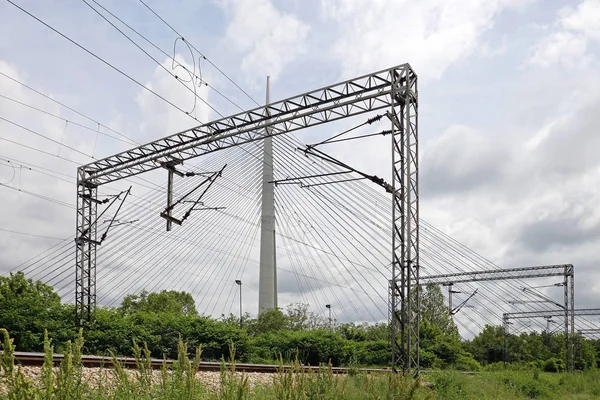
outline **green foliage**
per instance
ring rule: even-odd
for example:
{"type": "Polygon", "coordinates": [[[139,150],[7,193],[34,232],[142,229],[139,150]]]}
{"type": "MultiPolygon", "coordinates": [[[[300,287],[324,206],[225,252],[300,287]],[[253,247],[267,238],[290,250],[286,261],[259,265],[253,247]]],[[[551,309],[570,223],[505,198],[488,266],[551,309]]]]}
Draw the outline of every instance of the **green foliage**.
{"type": "Polygon", "coordinates": [[[504,331],[503,327],[486,325],[480,334],[464,347],[468,350],[480,364],[486,364],[500,362],[504,361],[504,331]]]}
{"type": "Polygon", "coordinates": [[[546,360],[543,368],[545,372],[563,372],[565,369],[564,361],[561,359],[553,358],[549,358],[551,359],[546,360]]]}
{"type": "Polygon", "coordinates": [[[547,383],[540,379],[539,374],[535,379],[535,375],[531,375],[522,373],[506,373],[502,380],[504,385],[508,386],[511,390],[528,398],[534,398],[547,397],[548,393],[548,387],[547,383]]]}
{"type": "Polygon", "coordinates": [[[468,375],[450,371],[441,371],[425,377],[431,385],[435,392],[435,399],[444,400],[460,400],[499,399],[505,400],[518,399],[541,399],[556,400],[579,399],[595,399],[600,397],[600,371],[587,371],[580,373],[561,374],[522,370],[504,370],[495,372],[482,372],[478,374],[468,375]]]}
{"type": "Polygon", "coordinates": [[[66,347],[63,360],[61,362],[56,378],[56,388],[54,391],[55,398],[60,400],[65,399],[83,398],[84,384],[83,379],[82,362],[81,358],[84,341],[83,339],[82,330],[80,330],[78,335],[74,342],[68,341],[66,347]]]}
{"type": "Polygon", "coordinates": [[[286,329],[288,326],[288,317],[278,308],[264,311],[259,315],[257,319],[250,322],[247,328],[251,335],[258,335],[266,333],[275,332],[286,329]]]}
{"type": "Polygon", "coordinates": [[[54,365],[53,357],[54,353],[54,349],[51,344],[51,340],[48,336],[48,333],[45,329],[44,334],[44,362],[41,371],[41,381],[44,394],[46,398],[51,399],[53,395],[55,382],[53,369],[54,365]]]}
{"type": "Polygon", "coordinates": [[[281,356],[287,361],[291,361],[297,358],[302,363],[316,366],[322,363],[330,362],[334,365],[340,365],[349,361],[351,355],[347,354],[348,349],[345,345],[345,341],[339,334],[325,330],[301,331],[292,331],[282,330],[277,332],[271,332],[256,336],[252,341],[253,346],[257,355],[262,358],[267,359],[277,359],[281,356]]]}
{"type": "Polygon", "coordinates": [[[453,320],[450,316],[446,305],[444,296],[439,285],[429,284],[425,288],[421,288],[421,299],[420,303],[421,319],[422,322],[430,326],[434,326],[442,332],[439,333],[445,337],[459,339],[458,330],[453,320]]]}
{"type": "Polygon", "coordinates": [[[248,398],[249,394],[249,384],[247,375],[236,373],[235,356],[236,349],[234,344],[230,343],[229,366],[225,368],[225,358],[222,359],[220,374],[220,385],[218,395],[219,400],[243,400],[248,398]]]}
{"type": "Polygon", "coordinates": [[[461,352],[458,356],[454,364],[453,363],[453,368],[454,368],[460,371],[470,371],[472,372],[481,370],[481,365],[473,358],[471,354],[465,352],[461,352]]]}
{"type": "MultiPolygon", "coordinates": [[[[82,379],[80,353],[83,346],[83,338],[80,333],[73,343],[66,346],[65,357],[60,366],[54,384],[52,394],[48,394],[49,379],[41,378],[46,383],[36,384],[28,378],[19,366],[10,377],[4,376],[6,399],[64,399],[85,398],[96,399],[111,398],[127,400],[134,399],[164,399],[185,400],[207,399],[211,400],[280,399],[360,400],[364,399],[417,400],[429,398],[442,400],[517,399],[542,399],[555,400],[596,398],[600,396],[600,373],[596,371],[586,371],[582,373],[560,374],[535,371],[516,371],[485,372],[468,375],[453,371],[442,371],[426,375],[424,384],[398,374],[364,375],[359,373],[348,376],[334,375],[331,364],[320,367],[318,371],[305,371],[301,362],[295,361],[290,368],[284,368],[282,360],[278,373],[273,377],[272,384],[251,389],[246,375],[237,372],[235,362],[235,345],[230,346],[230,367],[222,369],[220,384],[216,391],[206,388],[196,378],[201,352],[197,349],[192,362],[188,357],[188,347],[179,339],[177,360],[171,369],[164,365],[157,382],[152,379],[150,371],[150,352],[145,345],[143,349],[134,343],[133,352],[138,370],[128,371],[115,360],[114,379],[110,385],[102,384],[94,385],[82,379]]],[[[51,359],[51,343],[48,336],[44,344],[47,354],[46,362],[51,359]]],[[[5,337],[3,348],[13,352],[11,340],[5,337]]],[[[47,372],[53,369],[46,369],[49,364],[42,368],[47,372]]]]}
{"type": "Polygon", "coordinates": [[[4,377],[12,378],[14,372],[14,348],[13,340],[10,336],[8,331],[4,328],[0,328],[0,333],[1,331],[3,335],[2,356],[0,363],[0,371],[4,377]]]}
{"type": "Polygon", "coordinates": [[[10,388],[9,386],[8,396],[7,396],[9,400],[28,400],[36,397],[36,390],[32,383],[25,375],[20,365],[19,364],[17,371],[14,376],[9,382],[10,388]]]}
{"type": "Polygon", "coordinates": [[[125,314],[141,312],[148,312],[162,314],[187,315],[198,315],[193,298],[190,293],[164,290],[159,293],[150,293],[143,291],[138,295],[131,295],[125,296],[119,309],[125,314]]]}
{"type": "MultiPolygon", "coordinates": [[[[44,331],[53,338],[51,349],[59,353],[74,353],[127,355],[131,353],[131,343],[144,343],[145,348],[133,351],[149,352],[149,356],[157,358],[178,358],[180,340],[186,342],[191,356],[201,347],[203,357],[209,360],[220,360],[229,356],[230,343],[234,344],[236,359],[244,362],[275,363],[282,357],[287,363],[294,360],[315,366],[330,363],[334,366],[360,365],[387,366],[391,362],[387,323],[369,324],[344,323],[330,327],[329,321],[309,312],[308,305],[302,303],[289,305],[285,311],[278,309],[266,311],[254,319],[247,314],[243,316],[241,329],[239,316],[223,316],[220,320],[198,315],[191,295],[185,292],[167,291],[126,296],[119,308],[99,307],[96,313],[96,321],[86,332],[86,341],[83,348],[66,341],[77,334],[73,317],[75,308],[71,305],[61,305],[59,298],[50,286],[26,279],[22,272],[0,278],[0,299],[4,302],[0,310],[0,326],[9,328],[17,346],[24,351],[47,351],[44,331]]],[[[479,371],[481,366],[504,370],[504,328],[497,326],[486,326],[478,336],[467,342],[461,342],[456,326],[450,317],[440,287],[431,285],[421,289],[420,359],[422,368],[479,371]]],[[[556,358],[556,367],[549,364],[548,369],[562,371],[563,365],[564,335],[533,332],[507,336],[509,368],[544,369],[547,360],[556,358]]],[[[581,370],[598,368],[600,341],[577,337],[576,367],[581,370]]],[[[11,354],[5,352],[3,358],[11,354]]]]}
{"type": "Polygon", "coordinates": [[[39,281],[35,282],[30,279],[26,279],[22,272],[18,272],[6,277],[0,276],[0,326],[8,330],[13,336],[16,346],[22,351],[41,351],[43,343],[43,333],[45,328],[51,332],[55,332],[62,326],[62,309],[59,297],[50,286],[46,285],[39,281]]]}

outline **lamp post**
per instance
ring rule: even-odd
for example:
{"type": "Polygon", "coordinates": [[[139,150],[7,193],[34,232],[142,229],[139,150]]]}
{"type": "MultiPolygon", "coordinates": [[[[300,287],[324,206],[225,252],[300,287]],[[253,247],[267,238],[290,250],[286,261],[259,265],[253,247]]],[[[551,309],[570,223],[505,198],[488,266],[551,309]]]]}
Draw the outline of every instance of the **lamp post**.
{"type": "Polygon", "coordinates": [[[331,304],[327,304],[325,305],[326,307],[329,311],[329,324],[330,330],[332,330],[332,326],[331,309],[331,304]]]}
{"type": "Polygon", "coordinates": [[[240,329],[242,329],[243,321],[242,316],[243,318],[242,311],[242,281],[240,280],[235,280],[235,282],[238,286],[239,284],[239,293],[240,299],[239,303],[240,311],[240,329]]]}

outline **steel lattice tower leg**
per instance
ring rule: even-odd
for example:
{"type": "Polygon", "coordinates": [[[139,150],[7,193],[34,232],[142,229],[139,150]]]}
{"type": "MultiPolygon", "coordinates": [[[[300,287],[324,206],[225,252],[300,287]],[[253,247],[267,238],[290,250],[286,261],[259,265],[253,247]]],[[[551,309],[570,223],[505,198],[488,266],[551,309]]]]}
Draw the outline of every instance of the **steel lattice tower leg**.
{"type": "Polygon", "coordinates": [[[567,370],[574,371],[575,351],[575,323],[574,319],[575,315],[574,306],[574,267],[571,265],[565,266],[564,281],[564,288],[565,330],[565,366],[567,370]]]}
{"type": "Polygon", "coordinates": [[[503,342],[503,356],[504,366],[506,367],[508,363],[508,344],[509,326],[510,324],[509,319],[507,313],[503,314],[503,337],[504,335],[503,342]]]}
{"type": "Polygon", "coordinates": [[[392,367],[401,367],[404,373],[419,373],[419,330],[420,314],[419,271],[419,205],[418,182],[418,131],[417,76],[408,65],[396,72],[392,89],[392,104],[390,112],[392,121],[392,178],[393,198],[392,211],[392,277],[389,290],[389,318],[392,348],[392,367]]]}
{"type": "Polygon", "coordinates": [[[96,300],[96,248],[98,243],[96,232],[97,205],[99,201],[97,199],[97,186],[89,181],[85,180],[86,176],[82,168],[78,168],[77,196],[77,213],[76,222],[77,226],[76,243],[76,296],[75,301],[76,325],[83,326],[93,320],[95,316],[96,300]]]}

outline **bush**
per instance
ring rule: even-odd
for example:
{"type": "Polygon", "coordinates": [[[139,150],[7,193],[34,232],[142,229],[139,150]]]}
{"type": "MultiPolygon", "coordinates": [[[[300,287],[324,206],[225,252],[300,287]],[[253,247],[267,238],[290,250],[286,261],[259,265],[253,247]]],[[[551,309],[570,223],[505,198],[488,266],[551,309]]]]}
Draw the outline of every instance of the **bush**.
{"type": "Polygon", "coordinates": [[[459,354],[454,365],[457,370],[464,371],[478,371],[481,369],[481,365],[468,353],[462,353],[464,354],[459,354]]]}
{"type": "Polygon", "coordinates": [[[259,335],[252,340],[252,344],[255,352],[254,356],[266,359],[276,360],[282,357],[287,362],[297,359],[304,364],[309,364],[315,366],[328,363],[330,360],[333,366],[338,366],[349,361],[352,355],[346,354],[347,349],[344,339],[338,334],[323,330],[305,331],[294,331],[282,330],[275,333],[271,332],[259,335]]]}
{"type": "Polygon", "coordinates": [[[443,365],[442,361],[433,353],[429,351],[421,349],[419,353],[420,363],[421,368],[437,369],[441,369],[443,365]]]}
{"type": "Polygon", "coordinates": [[[565,368],[563,360],[558,359],[554,358],[549,358],[551,359],[546,360],[543,368],[545,372],[562,372],[566,369],[565,368]]]}
{"type": "Polygon", "coordinates": [[[487,365],[484,367],[485,371],[492,371],[494,372],[503,371],[507,369],[504,363],[505,362],[494,362],[496,363],[491,363],[487,365]]]}
{"type": "Polygon", "coordinates": [[[438,393],[442,394],[444,398],[452,399],[455,398],[465,398],[465,381],[464,377],[452,372],[439,372],[432,375],[432,388],[438,393]]]}
{"type": "Polygon", "coordinates": [[[548,391],[547,384],[541,380],[537,379],[533,376],[517,373],[509,373],[503,380],[504,384],[505,384],[515,391],[528,398],[536,398],[548,396],[548,391]]]}

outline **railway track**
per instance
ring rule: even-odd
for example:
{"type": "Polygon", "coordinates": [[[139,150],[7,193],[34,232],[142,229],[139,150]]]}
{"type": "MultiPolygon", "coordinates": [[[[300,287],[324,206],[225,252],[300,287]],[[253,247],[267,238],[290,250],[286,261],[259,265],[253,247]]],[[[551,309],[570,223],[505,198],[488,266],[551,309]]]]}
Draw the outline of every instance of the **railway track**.
{"type": "MultiPolygon", "coordinates": [[[[286,365],[282,366],[277,365],[259,364],[241,364],[235,363],[235,370],[242,372],[269,373],[276,373],[282,369],[287,370],[295,367],[286,365]]],[[[15,362],[24,366],[42,366],[44,361],[44,353],[26,352],[15,352],[14,355],[15,362]]],[[[95,356],[85,355],[82,358],[82,363],[84,367],[98,368],[103,367],[109,368],[113,366],[114,362],[112,357],[95,356]]],[[[199,367],[199,371],[220,371],[222,363],[203,361],[199,367]]],[[[116,357],[117,362],[128,368],[136,368],[136,362],[134,358],[126,357],[116,357]]],[[[151,359],[151,367],[155,369],[160,369],[164,362],[168,366],[172,366],[174,361],[170,359],[165,360],[157,359],[151,359]]],[[[363,373],[386,373],[391,371],[388,369],[363,368],[358,370],[363,373]]],[[[336,374],[347,374],[351,368],[336,367],[332,367],[332,372],[336,374]]],[[[55,365],[58,366],[64,357],[62,354],[54,354],[53,359],[55,365]]],[[[311,370],[316,373],[320,367],[304,366],[302,368],[307,372],[311,370]]],[[[231,363],[224,363],[226,368],[230,367],[231,363]]]]}

